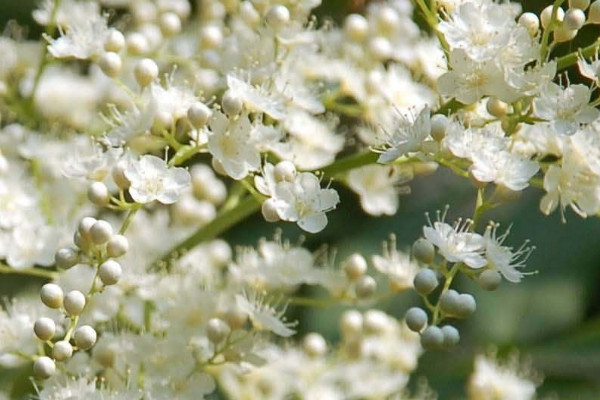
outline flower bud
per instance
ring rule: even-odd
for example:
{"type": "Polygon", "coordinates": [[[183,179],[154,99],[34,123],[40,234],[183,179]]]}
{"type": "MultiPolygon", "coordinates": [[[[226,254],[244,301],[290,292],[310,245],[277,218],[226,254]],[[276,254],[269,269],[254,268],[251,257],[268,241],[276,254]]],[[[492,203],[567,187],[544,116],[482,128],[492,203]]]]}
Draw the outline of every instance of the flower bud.
{"type": "Polygon", "coordinates": [[[80,314],[84,309],[86,304],[86,300],[85,296],[81,291],[73,290],[66,295],[63,301],[63,306],[68,315],[72,316],[76,316],[80,314]]]}
{"type": "Polygon", "coordinates": [[[52,339],[56,332],[56,326],[54,321],[50,318],[42,317],[35,321],[33,329],[35,334],[40,340],[45,341],[52,339]]]}
{"type": "Polygon", "coordinates": [[[247,25],[251,27],[257,24],[260,20],[260,15],[253,5],[251,1],[243,1],[240,5],[239,10],[239,14],[242,19],[247,25]]]}
{"type": "Polygon", "coordinates": [[[367,37],[369,30],[369,25],[367,19],[363,16],[359,14],[351,14],[346,17],[344,24],[344,31],[347,36],[352,40],[359,42],[363,40],[367,37]]]}
{"type": "Polygon", "coordinates": [[[223,34],[222,30],[219,26],[213,25],[207,25],[201,29],[200,36],[202,46],[207,49],[216,49],[220,48],[223,42],[223,34]]]}
{"type": "Polygon", "coordinates": [[[490,97],[486,104],[486,108],[489,113],[493,116],[500,118],[506,115],[508,111],[508,104],[502,101],[495,97],[490,97]]]}
{"type": "Polygon", "coordinates": [[[118,186],[120,190],[127,190],[130,186],[130,182],[125,175],[126,164],[124,162],[120,162],[112,168],[111,174],[114,182],[118,186]]]}
{"type": "Polygon", "coordinates": [[[228,264],[231,260],[232,256],[232,252],[231,248],[227,242],[220,239],[216,239],[211,242],[208,249],[208,254],[210,261],[218,267],[222,267],[228,264]]]}
{"type": "Polygon", "coordinates": [[[99,364],[106,368],[112,367],[114,364],[116,359],[118,347],[113,343],[107,344],[104,340],[103,345],[96,346],[94,349],[93,357],[99,364]]]}
{"type": "Polygon", "coordinates": [[[363,325],[363,316],[359,311],[355,310],[348,310],[343,313],[340,320],[340,330],[343,335],[347,337],[350,336],[355,336],[361,333],[363,325]]]}
{"type": "MultiPolygon", "coordinates": [[[[543,29],[547,29],[552,17],[553,7],[554,6],[550,5],[545,8],[544,8],[540,14],[540,18],[543,29]]],[[[557,8],[556,18],[556,22],[560,23],[561,22],[563,21],[565,15],[564,10],[560,7],[557,8]]]]}
{"type": "Polygon", "coordinates": [[[291,182],[295,179],[297,171],[295,165],[290,161],[281,161],[275,165],[274,170],[274,174],[276,182],[281,182],[285,181],[287,182],[291,182]]]}
{"type": "Polygon", "coordinates": [[[289,22],[290,18],[290,13],[286,6],[280,5],[273,5],[267,12],[265,18],[268,25],[277,30],[283,27],[289,22]]]}
{"type": "Polygon", "coordinates": [[[453,347],[459,343],[460,339],[460,335],[458,330],[454,327],[449,325],[444,325],[441,329],[443,336],[443,342],[442,344],[444,348],[449,348],[453,347]]]}
{"type": "Polygon", "coordinates": [[[127,36],[126,43],[127,41],[127,49],[130,54],[135,55],[141,55],[146,53],[149,51],[150,45],[147,38],[142,34],[138,32],[133,32],[127,36]]]}
{"type": "Polygon", "coordinates": [[[102,207],[108,205],[110,201],[110,197],[108,189],[104,183],[100,182],[94,182],[89,188],[87,194],[88,198],[94,205],[102,207]]]}
{"type": "Polygon", "coordinates": [[[108,285],[107,286],[116,284],[120,280],[122,273],[122,269],[121,264],[114,260],[108,260],[103,263],[99,266],[98,275],[104,285],[108,285]]]}
{"type": "Polygon", "coordinates": [[[588,12],[588,21],[593,24],[600,24],[600,0],[596,0],[591,4],[589,9],[588,12]]]}
{"type": "Polygon", "coordinates": [[[363,322],[363,327],[366,332],[372,334],[379,334],[384,332],[389,325],[389,320],[387,315],[382,311],[375,309],[370,309],[364,313],[363,322]]]}
{"type": "Polygon", "coordinates": [[[103,73],[107,76],[112,78],[116,77],[121,73],[122,67],[122,61],[120,56],[116,53],[108,51],[103,54],[98,61],[98,64],[103,73]]]}
{"type": "Polygon", "coordinates": [[[364,299],[370,297],[375,293],[377,286],[376,282],[374,278],[368,275],[364,275],[357,280],[355,284],[355,292],[358,298],[364,299]]]}
{"type": "Polygon", "coordinates": [[[263,202],[261,208],[261,212],[266,222],[276,222],[281,221],[277,211],[277,207],[274,199],[270,198],[263,202]]]}
{"type": "Polygon", "coordinates": [[[67,360],[71,358],[73,353],[73,349],[70,343],[66,341],[62,340],[55,343],[52,350],[52,354],[53,358],[57,361],[63,361],[67,360]]]}
{"type": "Polygon", "coordinates": [[[314,358],[322,356],[326,353],[327,349],[327,344],[323,336],[317,333],[310,333],[304,337],[302,343],[302,348],[305,353],[309,356],[314,358]]]}
{"type": "Polygon", "coordinates": [[[182,26],[181,20],[178,15],[172,12],[166,12],[160,16],[159,21],[159,26],[162,33],[165,37],[168,37],[176,35],[181,32],[182,26]]]}
{"type": "Polygon", "coordinates": [[[431,135],[433,139],[439,142],[445,137],[447,129],[449,123],[448,119],[445,115],[441,114],[435,114],[431,116],[431,135]]]}
{"type": "Polygon", "coordinates": [[[112,52],[117,53],[123,49],[125,45],[125,38],[123,34],[118,30],[113,28],[109,32],[104,42],[104,50],[107,52],[112,52]]]}
{"type": "Polygon", "coordinates": [[[433,245],[427,239],[421,238],[414,242],[412,249],[412,253],[414,258],[421,262],[426,264],[430,264],[434,261],[435,257],[435,249],[433,245]]]}
{"type": "Polygon", "coordinates": [[[235,306],[230,309],[226,312],[225,318],[227,323],[231,329],[238,329],[242,328],[245,324],[248,318],[247,313],[236,306],[235,306]]]}
{"type": "Polygon", "coordinates": [[[441,309],[446,313],[453,315],[457,312],[459,295],[455,290],[449,289],[441,295],[439,300],[441,309]]]}
{"type": "Polygon", "coordinates": [[[111,238],[113,234],[113,230],[111,225],[106,221],[102,220],[98,220],[90,229],[90,235],[91,239],[94,244],[99,245],[106,243],[111,238]]]}
{"type": "Polygon", "coordinates": [[[33,365],[33,370],[34,374],[37,378],[46,379],[52,376],[56,371],[56,367],[55,363],[50,357],[43,356],[36,359],[33,365]]]}
{"type": "Polygon", "coordinates": [[[144,87],[148,85],[154,81],[158,76],[159,70],[157,65],[152,59],[146,58],[138,61],[134,68],[134,75],[136,80],[140,87],[144,87]]]}
{"type": "Polygon", "coordinates": [[[243,108],[243,104],[242,99],[231,91],[227,90],[223,95],[221,104],[224,112],[231,118],[236,116],[240,114],[243,108]]]}
{"type": "Polygon", "coordinates": [[[112,236],[109,240],[107,244],[107,255],[113,258],[117,258],[127,253],[129,247],[129,243],[127,238],[122,235],[118,234],[112,236]]]}
{"type": "Polygon", "coordinates": [[[532,37],[536,35],[539,29],[540,23],[539,19],[536,14],[529,12],[521,14],[518,20],[519,25],[520,25],[527,29],[528,33],[532,37]]]}
{"type": "Polygon", "coordinates": [[[459,295],[457,301],[456,305],[456,309],[455,316],[462,318],[466,318],[475,312],[476,308],[476,303],[475,299],[472,295],[464,293],[459,295]]]}
{"type": "Polygon", "coordinates": [[[393,50],[392,46],[388,39],[384,37],[375,37],[370,40],[369,39],[368,48],[375,59],[382,61],[388,60],[391,57],[393,50]]]}
{"type": "Polygon", "coordinates": [[[444,335],[442,331],[439,327],[435,326],[429,326],[422,332],[421,337],[421,343],[424,349],[429,350],[439,349],[443,345],[444,339],[444,335]]]}
{"type": "Polygon", "coordinates": [[[502,278],[499,272],[495,270],[488,270],[490,269],[484,271],[477,277],[476,281],[481,288],[485,290],[492,291],[498,288],[499,285],[501,284],[502,278]]]}
{"type": "Polygon", "coordinates": [[[79,257],[77,251],[71,248],[66,247],[58,250],[55,254],[55,262],[58,268],[63,269],[68,269],[72,267],[78,263],[79,257]]]}
{"type": "Polygon", "coordinates": [[[578,30],[582,28],[586,21],[586,17],[584,11],[578,8],[570,8],[565,14],[563,22],[563,28],[567,30],[578,30]]]}
{"type": "Polygon", "coordinates": [[[97,337],[97,333],[92,327],[88,325],[84,325],[76,329],[73,336],[75,344],[79,349],[86,350],[90,349],[96,343],[97,337]]]}
{"type": "Polygon", "coordinates": [[[48,283],[43,285],[40,291],[41,300],[47,307],[56,309],[61,307],[63,302],[63,291],[59,285],[52,283],[48,283]]]}
{"type": "Polygon", "coordinates": [[[405,319],[406,323],[410,330],[417,332],[421,332],[428,322],[428,317],[426,312],[422,308],[416,307],[412,307],[407,311],[405,315],[405,319]]]}
{"type": "Polygon", "coordinates": [[[569,0],[568,5],[569,3],[569,8],[577,8],[581,10],[585,10],[589,7],[590,3],[590,0],[569,0]]]}
{"type": "Polygon", "coordinates": [[[212,112],[205,104],[200,102],[196,102],[190,106],[187,112],[187,116],[188,120],[192,126],[196,129],[200,129],[204,127],[208,121],[212,114],[212,112]]]}
{"type": "Polygon", "coordinates": [[[434,291],[437,287],[439,283],[436,273],[432,269],[426,268],[419,271],[415,276],[413,282],[414,287],[417,292],[423,295],[427,295],[434,291]]]}
{"type": "Polygon", "coordinates": [[[95,218],[91,217],[83,217],[78,226],[78,232],[81,236],[82,239],[86,241],[90,241],[91,239],[90,231],[92,227],[97,221],[95,218]]]}
{"type": "Polygon", "coordinates": [[[229,334],[231,330],[227,323],[219,318],[212,318],[207,322],[206,329],[207,337],[213,344],[217,344],[224,340],[229,334]]]}
{"type": "Polygon", "coordinates": [[[363,276],[366,272],[368,267],[367,262],[363,256],[358,253],[354,253],[347,258],[344,262],[343,267],[345,273],[348,278],[353,281],[358,279],[363,276]]]}

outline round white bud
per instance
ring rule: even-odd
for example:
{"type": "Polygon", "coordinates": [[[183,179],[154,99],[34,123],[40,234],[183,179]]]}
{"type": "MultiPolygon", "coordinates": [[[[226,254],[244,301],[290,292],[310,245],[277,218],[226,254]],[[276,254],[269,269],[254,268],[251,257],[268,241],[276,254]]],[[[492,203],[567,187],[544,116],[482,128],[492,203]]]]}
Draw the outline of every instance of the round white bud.
{"type": "Polygon", "coordinates": [[[55,343],[52,350],[52,354],[53,358],[57,361],[64,361],[70,359],[73,353],[73,349],[70,343],[66,341],[62,340],[55,343]]]}
{"type": "Polygon", "coordinates": [[[554,31],[554,38],[556,42],[561,43],[567,42],[573,39],[577,36],[578,30],[568,30],[563,28],[565,27],[560,27],[554,31]]]}
{"type": "Polygon", "coordinates": [[[421,343],[424,349],[429,350],[438,349],[443,345],[444,339],[444,335],[442,331],[439,327],[435,326],[429,326],[422,332],[421,337],[421,343]]]}
{"type": "Polygon", "coordinates": [[[415,290],[419,293],[423,295],[427,295],[434,291],[437,287],[439,283],[436,273],[432,270],[428,268],[424,268],[417,273],[414,278],[413,283],[415,290]]]}
{"type": "Polygon", "coordinates": [[[160,16],[159,22],[159,26],[161,31],[163,35],[167,37],[176,35],[181,32],[182,27],[182,23],[180,17],[176,14],[172,12],[166,12],[160,16]]]}
{"type": "Polygon", "coordinates": [[[72,248],[67,247],[61,248],[55,253],[55,262],[58,268],[64,269],[68,269],[72,267],[78,263],[79,259],[78,252],[72,248]]]}
{"type": "Polygon", "coordinates": [[[434,114],[431,118],[431,135],[433,139],[439,142],[445,137],[447,129],[449,123],[448,119],[445,115],[441,114],[434,114]]]}
{"type": "Polygon", "coordinates": [[[343,264],[343,268],[346,275],[350,280],[355,280],[363,276],[366,272],[368,268],[367,262],[363,256],[358,253],[354,253],[345,260],[343,264]]]}
{"type": "Polygon", "coordinates": [[[108,205],[110,201],[110,195],[108,189],[104,183],[100,182],[95,182],[88,188],[87,197],[94,205],[102,207],[108,205]]]}
{"type": "Polygon", "coordinates": [[[137,62],[134,68],[134,75],[137,82],[140,87],[144,87],[148,85],[154,81],[158,76],[159,70],[157,65],[155,61],[148,58],[144,58],[137,62]]]}
{"type": "Polygon", "coordinates": [[[369,41],[368,46],[370,51],[374,58],[380,61],[384,61],[390,58],[392,54],[393,49],[389,40],[384,37],[375,37],[369,41]]]}
{"type": "Polygon", "coordinates": [[[364,275],[357,280],[355,284],[355,292],[358,298],[363,298],[361,299],[367,298],[373,295],[377,288],[377,284],[374,278],[368,275],[364,275]]]}
{"type": "Polygon", "coordinates": [[[313,357],[318,357],[322,356],[326,353],[327,349],[327,344],[325,340],[322,335],[312,332],[314,333],[310,333],[303,338],[302,345],[303,350],[308,356],[313,357]]]}
{"type": "Polygon", "coordinates": [[[426,264],[430,264],[434,261],[435,257],[435,249],[433,245],[427,240],[423,238],[420,238],[413,243],[412,250],[412,254],[414,258],[426,264]]]}
{"type": "Polygon", "coordinates": [[[486,104],[486,108],[489,114],[495,117],[500,118],[504,116],[508,113],[509,107],[508,109],[508,104],[502,101],[495,97],[490,97],[486,104]]]}
{"type": "Polygon", "coordinates": [[[288,23],[290,19],[290,13],[287,7],[280,5],[273,5],[267,12],[265,18],[268,25],[275,29],[280,29],[288,23]]]}
{"type": "Polygon", "coordinates": [[[220,239],[216,239],[211,242],[208,248],[208,254],[212,262],[218,267],[222,267],[226,265],[231,261],[232,255],[232,251],[230,245],[224,240],[220,239]]]}
{"type": "Polygon", "coordinates": [[[125,175],[125,170],[127,167],[126,163],[121,162],[117,164],[112,168],[111,173],[113,180],[120,190],[127,190],[130,186],[131,183],[125,175]]]}
{"type": "Polygon", "coordinates": [[[463,293],[458,296],[455,315],[462,318],[466,318],[475,312],[476,308],[476,302],[474,297],[469,294],[463,293]]]}
{"type": "Polygon", "coordinates": [[[248,318],[248,314],[237,306],[234,306],[227,311],[225,318],[227,322],[231,329],[238,329],[242,328],[245,324],[248,318]]]}
{"type": "Polygon", "coordinates": [[[261,206],[261,212],[266,222],[276,222],[281,221],[277,210],[276,199],[270,198],[264,201],[261,206]]]}
{"type": "Polygon", "coordinates": [[[223,35],[222,28],[218,26],[214,25],[207,25],[201,29],[200,35],[201,41],[202,46],[207,49],[217,49],[221,47],[223,42],[223,35]]]}
{"type": "Polygon", "coordinates": [[[251,2],[252,1],[242,1],[239,8],[239,14],[242,19],[247,25],[251,27],[257,24],[260,20],[260,15],[251,2]]]}
{"type": "Polygon", "coordinates": [[[586,21],[586,17],[584,11],[578,8],[570,8],[565,14],[563,22],[563,27],[567,30],[578,30],[582,28],[586,21]]]}
{"type": "Polygon", "coordinates": [[[427,325],[428,319],[427,313],[421,308],[417,307],[412,307],[406,312],[405,316],[405,320],[407,325],[412,331],[416,332],[420,332],[427,325]]]}
{"type": "Polygon", "coordinates": [[[370,309],[364,313],[363,322],[363,326],[364,330],[368,333],[375,334],[379,334],[384,332],[389,325],[389,318],[383,311],[375,309],[370,309]]]}
{"type": "Polygon", "coordinates": [[[40,296],[41,300],[47,307],[55,309],[59,308],[62,306],[64,294],[62,289],[59,285],[52,283],[48,283],[43,285],[40,291],[40,296]]]}
{"type": "Polygon", "coordinates": [[[537,15],[531,12],[528,12],[521,14],[518,20],[518,24],[523,27],[526,28],[530,36],[535,36],[539,29],[540,23],[539,19],[537,15]]]}
{"type": "Polygon", "coordinates": [[[113,229],[110,223],[104,220],[99,220],[90,228],[90,235],[91,239],[94,244],[99,245],[106,243],[112,237],[113,233],[113,229]]]}
{"type": "Polygon", "coordinates": [[[441,329],[443,336],[443,341],[442,345],[446,348],[451,348],[458,344],[460,340],[460,335],[458,330],[454,327],[449,325],[444,325],[441,329]]]}
{"type": "Polygon", "coordinates": [[[107,260],[99,266],[98,275],[104,285],[108,285],[107,286],[116,284],[120,279],[122,275],[122,269],[121,264],[114,260],[107,260]]]}
{"type": "Polygon", "coordinates": [[[97,333],[92,327],[88,325],[84,325],[76,329],[73,336],[75,344],[79,349],[86,350],[90,349],[96,343],[97,337],[97,333]]]}
{"type": "Polygon", "coordinates": [[[84,217],[80,222],[78,226],[78,232],[84,240],[88,241],[92,239],[91,238],[90,231],[92,227],[97,221],[95,218],[91,217],[84,217]]]}
{"type": "Polygon", "coordinates": [[[76,316],[80,314],[84,309],[86,304],[86,300],[85,296],[81,291],[73,290],[67,294],[64,298],[63,302],[63,306],[68,315],[72,316],[76,316]]]}
{"type": "Polygon", "coordinates": [[[369,25],[367,19],[363,16],[359,14],[351,14],[346,17],[344,24],[344,32],[350,39],[358,42],[363,40],[367,37],[369,30],[369,25]]]}
{"type": "Polygon", "coordinates": [[[207,336],[210,341],[215,344],[218,344],[228,336],[231,330],[227,323],[219,318],[212,318],[207,321],[206,330],[207,336]]]}
{"type": "Polygon", "coordinates": [[[125,38],[123,34],[118,30],[113,28],[109,32],[104,42],[104,50],[108,52],[112,52],[117,53],[123,49],[125,45],[125,38]]]}
{"type": "Polygon", "coordinates": [[[211,161],[211,165],[214,171],[218,174],[222,176],[228,176],[227,172],[225,170],[221,161],[214,157],[212,157],[211,161]]]}
{"type": "Polygon", "coordinates": [[[46,356],[43,356],[36,359],[33,365],[33,370],[34,374],[37,378],[46,379],[52,376],[56,371],[56,366],[54,361],[50,358],[46,356]]]}
{"type": "Polygon", "coordinates": [[[348,310],[343,313],[340,319],[340,329],[341,333],[345,336],[356,336],[362,332],[363,322],[363,315],[359,311],[355,310],[348,310]]]}
{"type": "Polygon", "coordinates": [[[225,200],[227,196],[227,189],[225,184],[221,181],[217,179],[211,179],[205,190],[204,194],[204,198],[208,201],[214,205],[218,205],[222,204],[225,200]]]}
{"type": "Polygon", "coordinates": [[[243,108],[243,100],[238,96],[236,96],[232,91],[228,90],[223,94],[221,105],[224,112],[230,117],[234,117],[240,114],[243,108]]]}
{"type": "Polygon", "coordinates": [[[106,52],[99,58],[98,64],[103,73],[109,77],[113,78],[118,76],[122,69],[122,62],[121,58],[118,53],[112,52],[106,52]]]}
{"type": "Polygon", "coordinates": [[[397,11],[390,7],[381,7],[377,15],[377,23],[379,30],[383,33],[387,35],[396,31],[401,24],[398,13],[397,11]]]}
{"type": "Polygon", "coordinates": [[[126,39],[127,45],[127,49],[130,54],[136,55],[140,55],[144,54],[148,52],[150,46],[147,38],[142,34],[138,32],[134,32],[129,34],[126,39]]]}
{"type": "Polygon", "coordinates": [[[479,286],[485,290],[492,291],[498,288],[499,285],[501,284],[502,278],[499,272],[495,270],[488,269],[482,272],[477,278],[477,282],[479,286]]]}
{"type": "Polygon", "coordinates": [[[187,112],[187,116],[188,120],[193,127],[197,129],[203,128],[205,126],[212,114],[212,112],[205,104],[200,102],[196,102],[190,106],[187,112]]]}
{"type": "Polygon", "coordinates": [[[446,313],[452,315],[457,313],[458,305],[459,293],[452,289],[449,289],[441,295],[439,300],[441,309],[446,313]]]}
{"type": "Polygon", "coordinates": [[[292,182],[296,176],[297,172],[295,165],[291,161],[282,161],[276,164],[274,168],[274,175],[276,182],[281,182],[285,181],[288,182],[292,182]]]}
{"type": "Polygon", "coordinates": [[[105,341],[100,345],[95,347],[93,354],[94,359],[101,365],[106,368],[112,367],[114,365],[116,358],[118,349],[115,343],[108,343],[108,345],[105,341]]]}
{"type": "Polygon", "coordinates": [[[129,247],[129,243],[127,238],[122,235],[118,234],[112,236],[109,240],[107,244],[107,252],[108,256],[113,258],[117,258],[127,253],[129,247]]]}
{"type": "Polygon", "coordinates": [[[596,0],[591,4],[589,9],[588,12],[588,21],[593,24],[600,24],[600,0],[596,0]]]}
{"type": "Polygon", "coordinates": [[[590,4],[590,0],[569,0],[568,5],[569,3],[569,8],[577,8],[582,10],[586,10],[589,6],[590,4]]]}
{"type": "MultiPolygon", "coordinates": [[[[542,26],[545,30],[547,28],[551,20],[553,9],[553,7],[554,6],[550,5],[545,8],[544,8],[540,14],[540,18],[542,26]]],[[[561,22],[563,21],[565,15],[564,10],[560,7],[557,8],[556,17],[556,22],[560,23],[561,22]]]]}
{"type": "Polygon", "coordinates": [[[35,321],[33,329],[35,334],[40,340],[45,341],[52,339],[56,332],[56,326],[54,320],[49,318],[43,317],[35,321]]]}

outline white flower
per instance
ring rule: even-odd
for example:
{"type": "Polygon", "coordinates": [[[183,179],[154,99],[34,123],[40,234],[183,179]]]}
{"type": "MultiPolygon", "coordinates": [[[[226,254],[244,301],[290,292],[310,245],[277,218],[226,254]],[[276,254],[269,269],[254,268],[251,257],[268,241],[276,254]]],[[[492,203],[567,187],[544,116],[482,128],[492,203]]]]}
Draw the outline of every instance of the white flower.
{"type": "Polygon", "coordinates": [[[156,200],[164,204],[171,204],[176,202],[179,198],[182,192],[190,185],[191,179],[189,172],[183,168],[169,168],[164,160],[152,155],[144,155],[137,161],[131,162],[125,170],[125,175],[131,184],[129,192],[133,199],[139,203],[147,203],[156,200]]]}
{"type": "Polygon", "coordinates": [[[474,370],[469,380],[468,385],[469,400],[485,400],[489,399],[491,394],[498,400],[529,400],[534,398],[537,384],[527,378],[528,372],[519,367],[518,361],[514,358],[504,365],[500,364],[492,357],[480,355],[475,358],[474,370]]]}
{"type": "Polygon", "coordinates": [[[428,107],[425,107],[414,120],[414,123],[405,118],[401,118],[397,120],[398,126],[392,134],[387,144],[390,147],[382,153],[378,159],[378,163],[384,163],[391,162],[410,152],[415,152],[420,150],[423,143],[429,136],[431,131],[431,126],[430,111],[428,107]]]}
{"type": "Polygon", "coordinates": [[[6,261],[13,269],[23,269],[30,268],[37,264],[43,266],[51,266],[54,262],[54,255],[57,249],[58,241],[57,231],[51,227],[26,224],[17,227],[12,231],[11,244],[7,250],[6,261]]]}
{"type": "Polygon", "coordinates": [[[438,252],[448,261],[453,263],[462,262],[468,266],[475,269],[481,268],[485,266],[487,262],[483,255],[485,242],[483,237],[476,233],[469,232],[472,224],[470,220],[463,221],[459,219],[453,227],[443,221],[445,214],[440,220],[438,212],[438,221],[432,223],[429,220],[429,226],[425,226],[423,229],[424,236],[427,240],[438,248],[438,252]]]}
{"type": "Polygon", "coordinates": [[[61,31],[61,35],[58,39],[46,38],[49,43],[48,47],[48,51],[54,58],[62,58],[73,57],[79,59],[88,59],[97,55],[102,51],[104,41],[107,36],[109,31],[106,18],[96,13],[88,14],[87,18],[71,20],[69,24],[61,31]]]}
{"type": "Polygon", "coordinates": [[[597,52],[595,56],[589,63],[580,55],[578,60],[578,64],[579,70],[581,75],[589,79],[598,83],[600,78],[600,62],[599,57],[597,52]]]}
{"type": "Polygon", "coordinates": [[[399,193],[409,193],[411,189],[407,186],[399,186],[412,179],[412,168],[402,168],[395,166],[370,165],[364,167],[353,169],[348,173],[347,182],[349,187],[360,196],[360,200],[363,210],[369,214],[376,216],[385,215],[392,215],[396,213],[399,203],[398,197],[399,193]]]}
{"type": "Polygon", "coordinates": [[[446,40],[452,49],[460,48],[464,50],[470,58],[476,61],[484,61],[494,58],[499,50],[506,46],[510,36],[511,30],[516,24],[511,11],[505,4],[498,4],[489,2],[468,2],[463,4],[449,16],[449,20],[440,22],[437,28],[443,33],[446,40]]]}
{"type": "Polygon", "coordinates": [[[510,227],[501,235],[497,237],[496,232],[499,224],[490,223],[486,229],[484,234],[486,257],[488,261],[488,266],[499,271],[505,279],[517,284],[525,274],[518,270],[523,268],[532,251],[536,248],[529,246],[527,240],[520,248],[515,251],[510,247],[503,246],[504,241],[510,232],[510,227]]]}
{"type": "Polygon", "coordinates": [[[438,89],[441,94],[449,97],[453,97],[462,103],[467,104],[472,104],[486,95],[492,95],[505,102],[511,102],[518,98],[519,93],[505,82],[504,73],[493,61],[478,61],[472,60],[464,50],[460,49],[451,50],[450,57],[450,63],[452,70],[440,76],[437,82],[438,89]]]}
{"type": "Polygon", "coordinates": [[[378,271],[387,276],[394,290],[402,290],[413,287],[413,280],[420,268],[415,262],[411,260],[409,254],[397,251],[396,242],[396,236],[391,234],[389,242],[383,242],[383,255],[373,255],[372,260],[373,265],[378,271]]]}
{"type": "Polygon", "coordinates": [[[222,113],[218,111],[214,111],[209,123],[211,131],[208,141],[208,149],[215,158],[220,161],[228,175],[234,179],[239,180],[247,176],[250,171],[257,171],[260,167],[260,153],[257,149],[251,134],[252,130],[252,126],[248,118],[247,114],[242,114],[238,118],[231,121],[222,113]]]}
{"type": "Polygon", "coordinates": [[[534,115],[538,117],[552,122],[557,132],[568,135],[574,134],[579,128],[580,124],[585,124],[593,122],[600,116],[600,112],[589,104],[591,93],[590,89],[586,86],[581,84],[571,85],[564,88],[554,83],[550,82],[542,88],[539,97],[534,100],[534,115]]]}
{"type": "Polygon", "coordinates": [[[283,181],[277,184],[273,198],[279,217],[283,220],[288,221],[297,222],[299,227],[308,232],[315,233],[324,229],[327,224],[326,212],[332,210],[339,202],[339,197],[337,193],[334,189],[322,189],[320,185],[320,180],[314,174],[305,172],[297,175],[294,181],[290,182],[283,181]]]}
{"type": "Polygon", "coordinates": [[[264,297],[254,292],[248,294],[235,296],[237,306],[244,312],[248,314],[254,328],[258,330],[267,330],[283,337],[289,337],[296,332],[289,327],[296,325],[286,321],[284,316],[285,306],[282,311],[277,311],[275,307],[270,305],[264,297]]]}
{"type": "Polygon", "coordinates": [[[246,82],[232,74],[227,74],[227,82],[230,92],[243,101],[248,110],[255,112],[262,112],[279,121],[285,117],[285,107],[282,99],[275,97],[266,87],[256,87],[246,82]]]}
{"type": "Polygon", "coordinates": [[[538,163],[523,158],[507,151],[486,151],[486,148],[472,156],[473,164],[470,169],[474,177],[481,182],[493,182],[504,186],[513,191],[519,191],[525,189],[529,184],[529,180],[536,174],[539,169],[538,163]]]}

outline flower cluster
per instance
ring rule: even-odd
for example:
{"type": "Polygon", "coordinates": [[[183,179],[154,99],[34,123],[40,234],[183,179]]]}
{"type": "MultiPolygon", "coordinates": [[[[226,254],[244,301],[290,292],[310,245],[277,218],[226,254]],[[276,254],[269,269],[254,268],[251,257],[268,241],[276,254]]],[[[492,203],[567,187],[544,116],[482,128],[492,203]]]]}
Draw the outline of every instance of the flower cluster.
{"type": "MultiPolygon", "coordinates": [[[[510,228],[503,230],[485,214],[514,200],[531,187],[541,190],[540,211],[547,215],[559,208],[564,221],[568,208],[583,218],[600,214],[600,63],[596,44],[565,55],[556,45],[574,40],[584,25],[600,24],[600,1],[572,0],[565,11],[558,0],[537,15],[510,1],[440,0],[431,2],[400,0],[372,1],[337,25],[316,19],[314,12],[322,0],[203,0],[194,8],[188,0],[44,0],[32,14],[43,28],[42,53],[12,27],[0,39],[0,274],[22,274],[44,279],[38,299],[23,293],[0,308],[0,365],[9,368],[30,363],[38,399],[201,399],[218,391],[229,398],[430,399],[436,395],[425,385],[411,392],[408,385],[423,350],[451,350],[460,343],[460,331],[447,321],[468,318],[477,310],[476,293],[459,293],[453,283],[461,275],[492,291],[504,281],[518,283],[533,273],[523,272],[534,249],[527,241],[518,248],[507,245],[510,228]],[[412,180],[426,177],[444,168],[463,180],[476,198],[473,217],[446,223],[446,211],[427,224],[409,251],[398,250],[396,233],[384,244],[382,253],[368,257],[357,251],[314,250],[313,234],[329,230],[328,221],[344,197],[343,186],[357,195],[363,211],[373,217],[395,215],[412,180]],[[264,220],[311,235],[311,246],[284,240],[281,233],[254,246],[233,246],[223,234],[259,210],[264,220]],[[324,307],[332,305],[346,307],[339,322],[340,340],[314,332],[294,341],[304,322],[291,319],[288,307],[324,307]],[[400,320],[378,309],[380,302],[415,290],[425,305],[410,307],[400,320]],[[426,28],[413,21],[414,14],[423,15],[426,28]]],[[[538,384],[480,355],[468,385],[468,398],[530,399],[538,384]]],[[[344,231],[352,233],[346,217],[344,231]]]]}

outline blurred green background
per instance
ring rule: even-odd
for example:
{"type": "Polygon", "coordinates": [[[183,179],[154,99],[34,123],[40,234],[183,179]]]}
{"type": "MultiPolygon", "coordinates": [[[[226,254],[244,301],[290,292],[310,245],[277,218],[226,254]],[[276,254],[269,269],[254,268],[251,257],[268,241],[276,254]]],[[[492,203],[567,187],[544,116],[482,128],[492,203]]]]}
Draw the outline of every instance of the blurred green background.
{"type": "MultiPolygon", "coordinates": [[[[484,219],[492,219],[506,226],[513,224],[507,244],[518,246],[526,239],[530,239],[537,248],[528,262],[528,271],[540,271],[517,285],[504,283],[495,293],[484,292],[468,279],[459,280],[457,289],[475,294],[479,309],[470,320],[459,324],[463,341],[458,348],[448,353],[432,352],[424,355],[415,376],[427,376],[431,386],[440,394],[440,399],[459,399],[465,397],[465,383],[472,368],[473,355],[488,349],[491,343],[497,345],[501,354],[517,348],[523,358],[530,358],[534,368],[545,376],[544,383],[539,393],[543,397],[552,395],[561,399],[600,399],[600,221],[596,218],[583,220],[571,212],[567,212],[567,223],[562,223],[558,212],[547,218],[539,212],[538,206],[542,191],[530,188],[519,201],[484,215],[484,219]]],[[[425,220],[424,214],[450,205],[449,219],[471,216],[474,204],[475,188],[444,170],[439,170],[435,175],[416,179],[411,184],[412,194],[402,198],[399,212],[393,218],[371,218],[362,213],[355,195],[339,187],[342,199],[340,207],[330,214],[330,225],[317,237],[307,237],[306,246],[315,249],[326,243],[338,250],[338,260],[355,251],[371,254],[380,252],[382,243],[392,232],[397,235],[399,247],[407,247],[420,236],[425,220]]],[[[337,337],[337,317],[345,308],[317,310],[295,307],[289,310],[301,323],[300,332],[315,330],[326,333],[329,340],[335,341],[337,337]]],[[[0,0],[0,26],[4,27],[10,19],[28,27],[30,36],[34,37],[40,33],[30,16],[35,0],[0,0]]],[[[233,244],[254,245],[261,236],[272,237],[275,227],[255,216],[228,232],[225,238],[233,244]]],[[[318,14],[330,16],[337,20],[350,11],[359,11],[365,5],[359,0],[324,0],[318,14]]],[[[408,294],[378,305],[390,314],[401,317],[409,305],[420,304],[415,295],[408,294]]],[[[557,55],[572,50],[583,44],[591,43],[598,34],[598,26],[584,28],[574,43],[563,45],[556,50],[557,55]]],[[[19,288],[21,281],[16,277],[2,276],[0,280],[0,296],[9,295],[19,288]]],[[[550,2],[523,0],[524,10],[538,12],[550,2]]],[[[303,233],[289,224],[282,226],[284,237],[294,241],[303,233]]],[[[0,372],[6,380],[16,379],[29,371],[0,372]]]]}

